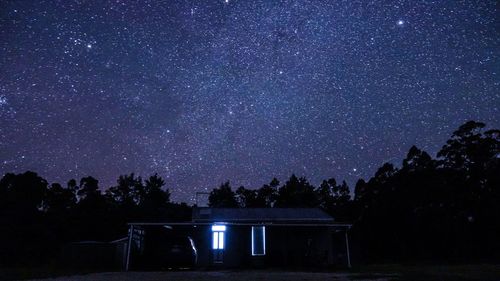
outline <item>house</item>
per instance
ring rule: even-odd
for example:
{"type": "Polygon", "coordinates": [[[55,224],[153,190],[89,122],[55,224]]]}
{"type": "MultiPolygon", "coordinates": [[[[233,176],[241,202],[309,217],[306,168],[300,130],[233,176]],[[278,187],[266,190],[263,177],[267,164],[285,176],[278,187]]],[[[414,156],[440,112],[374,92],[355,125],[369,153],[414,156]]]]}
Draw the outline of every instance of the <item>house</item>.
{"type": "Polygon", "coordinates": [[[351,266],[350,258],[348,232],[351,226],[350,224],[337,223],[330,215],[317,208],[221,208],[193,207],[192,221],[186,222],[135,222],[129,223],[129,240],[127,252],[126,269],[133,268],[141,268],[148,265],[150,261],[163,263],[164,267],[170,267],[169,263],[180,258],[173,258],[169,260],[168,255],[159,256],[159,252],[165,253],[174,247],[182,247],[181,244],[186,245],[183,249],[191,247],[194,254],[193,265],[199,268],[290,267],[318,267],[351,266]],[[182,241],[173,243],[167,241],[182,241]]]}

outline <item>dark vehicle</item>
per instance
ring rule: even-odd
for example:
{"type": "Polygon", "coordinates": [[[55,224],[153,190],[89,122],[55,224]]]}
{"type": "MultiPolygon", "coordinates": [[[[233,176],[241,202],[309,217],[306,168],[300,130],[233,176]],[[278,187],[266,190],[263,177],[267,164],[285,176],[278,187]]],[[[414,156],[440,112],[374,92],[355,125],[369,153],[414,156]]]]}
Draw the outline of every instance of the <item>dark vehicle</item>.
{"type": "Polygon", "coordinates": [[[139,249],[139,262],[144,267],[152,270],[171,269],[177,269],[192,268],[196,266],[197,260],[197,251],[193,240],[188,235],[174,234],[171,230],[161,227],[146,229],[142,249],[139,249]]]}
{"type": "Polygon", "coordinates": [[[169,267],[175,268],[179,268],[186,267],[191,268],[195,266],[197,261],[197,251],[194,244],[193,240],[188,236],[179,236],[174,238],[171,245],[164,251],[165,257],[165,264],[169,267]]]}

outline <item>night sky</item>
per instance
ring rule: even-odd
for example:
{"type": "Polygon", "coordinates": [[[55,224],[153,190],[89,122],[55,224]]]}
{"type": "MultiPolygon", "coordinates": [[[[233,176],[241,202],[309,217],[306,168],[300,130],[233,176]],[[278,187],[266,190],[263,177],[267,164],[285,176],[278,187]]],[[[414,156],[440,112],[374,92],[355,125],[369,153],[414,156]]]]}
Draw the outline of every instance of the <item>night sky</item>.
{"type": "Polygon", "coordinates": [[[157,172],[164,177],[175,201],[189,201],[196,191],[210,190],[226,180],[255,189],[275,177],[283,181],[293,173],[306,177],[314,184],[331,177],[353,184],[359,178],[368,178],[386,161],[399,165],[413,143],[434,155],[458,126],[468,120],[483,121],[490,127],[500,128],[500,64],[498,58],[500,43],[499,15],[496,1],[257,1],[243,0],[215,1],[4,1],[0,1],[0,174],[33,170],[50,181],[65,183],[70,179],[91,175],[99,179],[103,188],[114,184],[120,174],[134,172],[145,177],[157,172]]]}

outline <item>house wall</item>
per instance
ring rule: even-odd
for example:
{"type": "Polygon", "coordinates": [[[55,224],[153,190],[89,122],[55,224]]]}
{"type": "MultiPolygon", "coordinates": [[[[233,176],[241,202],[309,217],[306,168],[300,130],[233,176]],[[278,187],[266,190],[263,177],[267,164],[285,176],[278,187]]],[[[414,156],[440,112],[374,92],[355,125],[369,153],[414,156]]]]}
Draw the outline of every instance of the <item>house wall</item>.
{"type": "MultiPolygon", "coordinates": [[[[177,235],[188,236],[193,239],[197,252],[197,258],[196,267],[201,268],[254,268],[277,267],[291,267],[296,268],[307,267],[322,268],[343,267],[347,266],[346,257],[345,232],[332,227],[322,226],[266,226],[265,236],[266,240],[266,254],[262,256],[252,256],[251,226],[226,225],[223,263],[219,264],[214,263],[212,244],[212,234],[211,225],[199,225],[195,226],[174,226],[171,231],[177,235]]],[[[131,267],[144,268],[155,266],[168,267],[170,262],[165,259],[161,260],[147,251],[148,246],[141,257],[139,249],[132,252],[131,267]]],[[[162,249],[161,245],[166,243],[165,239],[169,239],[169,235],[154,235],[153,228],[167,231],[162,227],[155,226],[150,229],[146,229],[146,237],[144,245],[153,247],[156,253],[162,249]]]]}
{"type": "Polygon", "coordinates": [[[328,238],[329,230],[325,227],[269,227],[267,243],[268,252],[266,256],[266,264],[274,266],[295,267],[311,267],[324,266],[328,265],[329,257],[331,254],[331,244],[328,238]]]}
{"type": "Polygon", "coordinates": [[[225,244],[224,255],[222,264],[214,264],[212,244],[212,235],[211,226],[199,226],[193,237],[198,253],[198,266],[203,267],[210,267],[214,268],[221,267],[229,267],[233,268],[240,267],[244,267],[249,262],[248,259],[251,254],[251,236],[250,227],[246,226],[245,227],[239,226],[228,226],[225,232],[225,244]]]}
{"type": "Polygon", "coordinates": [[[225,234],[225,239],[224,260],[223,264],[213,264],[212,235],[211,226],[206,226],[198,227],[197,234],[192,236],[195,242],[198,252],[198,266],[204,268],[215,268],[219,267],[230,268],[252,267],[256,268],[267,267],[329,267],[336,264],[342,266],[345,261],[339,261],[338,256],[345,255],[345,245],[338,245],[338,241],[333,238],[335,232],[331,229],[327,227],[304,227],[266,226],[266,256],[252,256],[251,249],[251,226],[234,226],[228,225],[225,234]]]}

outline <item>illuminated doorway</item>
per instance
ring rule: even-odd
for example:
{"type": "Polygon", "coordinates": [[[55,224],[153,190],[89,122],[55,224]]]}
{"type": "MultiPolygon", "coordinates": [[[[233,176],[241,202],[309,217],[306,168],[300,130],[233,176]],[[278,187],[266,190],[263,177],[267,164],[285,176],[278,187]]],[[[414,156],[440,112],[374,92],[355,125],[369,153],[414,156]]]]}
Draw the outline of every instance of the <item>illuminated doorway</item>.
{"type": "Polygon", "coordinates": [[[212,242],[213,258],[213,262],[219,264],[223,263],[224,250],[225,246],[225,236],[226,226],[224,225],[212,225],[212,242]]]}

